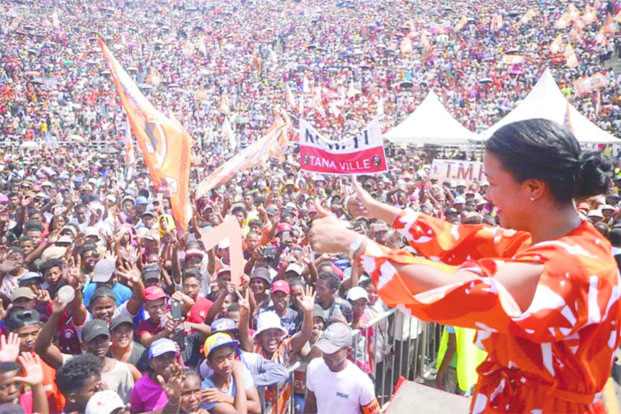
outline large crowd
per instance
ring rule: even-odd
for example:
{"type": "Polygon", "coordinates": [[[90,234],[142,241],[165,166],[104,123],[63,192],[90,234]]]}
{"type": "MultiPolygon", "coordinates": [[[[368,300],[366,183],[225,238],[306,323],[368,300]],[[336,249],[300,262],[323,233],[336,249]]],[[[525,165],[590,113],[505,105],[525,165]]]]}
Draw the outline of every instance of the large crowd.
{"type": "MultiPolygon", "coordinates": [[[[0,339],[0,410],[20,407],[25,412],[165,412],[283,412],[292,397],[296,412],[305,412],[306,397],[340,379],[318,365],[321,355],[347,349],[347,377],[358,400],[344,398],[345,413],[366,405],[374,413],[376,398],[393,387],[399,372],[384,363],[389,356],[409,361],[421,328],[417,319],[401,314],[369,327],[369,321],[387,311],[368,276],[345,255],[316,255],[306,238],[320,203],[360,233],[391,248],[407,245],[390,223],[353,217],[348,212],[349,179],[300,172],[292,144],[287,161],[271,159],[238,175],[203,198],[191,197],[192,220],[186,233],[173,220],[167,194],[156,192],[141,160],[127,169],[123,141],[127,122],[95,38],[99,34],[156,108],[171,110],[194,139],[191,187],[241,148],[263,136],[278,107],[305,119],[334,140],[356,132],[378,115],[386,131],[406,117],[433,88],[447,108],[467,128],[478,133],[498,120],[528,93],[544,69],[550,67],[565,96],[592,121],[621,138],[621,78],[608,65],[621,55],[621,37],[612,35],[604,45],[595,39],[607,13],[617,17],[621,3],[599,1],[598,19],[577,33],[552,28],[569,4],[564,1],[334,1],[96,1],[48,0],[33,2],[4,1],[0,3],[0,156],[0,313],[3,335],[0,339]],[[232,280],[228,238],[209,251],[203,247],[202,236],[233,215],[242,229],[244,275],[237,285],[232,280]],[[604,72],[609,84],[597,93],[580,96],[572,89],[576,78],[604,72]],[[559,33],[573,45],[581,64],[570,69],[548,46],[559,33]],[[237,146],[224,139],[221,127],[226,117],[232,123],[237,146]],[[522,64],[504,65],[501,58],[509,51],[527,57],[522,64]],[[528,23],[517,23],[530,8],[536,13],[528,23]],[[504,16],[499,28],[492,30],[490,24],[497,14],[504,16]],[[289,366],[302,361],[289,383],[289,366]],[[411,38],[413,50],[401,50],[405,39],[411,38]],[[467,20],[458,32],[453,29],[464,16],[467,20]]],[[[428,167],[438,150],[389,148],[387,174],[361,177],[362,186],[379,200],[401,208],[412,208],[456,223],[497,225],[496,210],[484,197],[489,183],[430,179],[428,167]]],[[[621,250],[620,175],[608,195],[580,201],[577,208],[621,250]]],[[[463,151],[443,149],[442,158],[465,158],[463,151]]],[[[456,391],[447,379],[444,365],[437,385],[456,391]]],[[[593,2],[572,2],[580,11],[593,2]]],[[[323,358],[328,366],[345,362],[323,358]]],[[[421,377],[421,369],[405,376],[421,377]]]]}

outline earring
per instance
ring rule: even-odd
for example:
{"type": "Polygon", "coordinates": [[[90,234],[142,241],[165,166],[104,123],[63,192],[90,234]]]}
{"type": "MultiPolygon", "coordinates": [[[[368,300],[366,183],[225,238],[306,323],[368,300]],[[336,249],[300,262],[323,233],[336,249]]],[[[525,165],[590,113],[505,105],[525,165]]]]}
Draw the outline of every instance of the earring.
{"type": "Polygon", "coordinates": [[[536,198],[532,197],[531,196],[530,201],[535,201],[535,199],[536,198]]]}

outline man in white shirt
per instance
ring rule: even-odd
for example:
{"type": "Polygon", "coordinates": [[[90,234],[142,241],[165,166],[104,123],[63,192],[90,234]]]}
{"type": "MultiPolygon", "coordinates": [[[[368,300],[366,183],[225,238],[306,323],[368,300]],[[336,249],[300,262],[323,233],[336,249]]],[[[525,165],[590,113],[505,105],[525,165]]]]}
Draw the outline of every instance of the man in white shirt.
{"type": "Polygon", "coordinates": [[[352,334],[350,328],[342,323],[333,323],[324,331],[323,336],[315,345],[322,353],[322,358],[317,358],[311,361],[307,369],[307,388],[305,413],[376,414],[380,413],[378,401],[375,397],[374,386],[370,378],[359,368],[347,358],[352,346],[352,334]]]}

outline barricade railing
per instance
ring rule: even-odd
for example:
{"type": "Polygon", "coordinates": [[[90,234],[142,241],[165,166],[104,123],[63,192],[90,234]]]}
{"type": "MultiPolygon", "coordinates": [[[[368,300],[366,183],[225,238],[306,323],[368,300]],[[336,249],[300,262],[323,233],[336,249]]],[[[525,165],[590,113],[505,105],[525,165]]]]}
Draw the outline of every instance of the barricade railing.
{"type": "MultiPolygon", "coordinates": [[[[421,382],[432,379],[442,332],[442,326],[434,323],[426,323],[395,309],[391,309],[372,318],[363,329],[354,329],[353,334],[353,344],[350,359],[373,379],[375,386],[375,392],[381,407],[385,407],[390,400],[398,379],[402,376],[409,380],[421,382]]],[[[290,392],[285,402],[278,404],[282,390],[287,388],[281,384],[268,387],[259,391],[262,404],[262,412],[268,414],[292,414],[300,411],[300,395],[296,405],[294,373],[305,365],[305,361],[298,361],[288,367],[289,377],[286,382],[290,392]],[[266,392],[272,397],[270,402],[265,401],[266,392]]]]}

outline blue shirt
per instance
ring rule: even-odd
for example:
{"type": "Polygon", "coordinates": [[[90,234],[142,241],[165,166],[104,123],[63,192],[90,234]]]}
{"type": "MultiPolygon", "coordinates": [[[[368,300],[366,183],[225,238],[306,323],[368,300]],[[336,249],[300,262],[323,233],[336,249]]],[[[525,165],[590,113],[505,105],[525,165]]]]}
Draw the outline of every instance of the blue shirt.
{"type": "MultiPolygon", "coordinates": [[[[119,283],[115,283],[111,289],[114,294],[115,298],[116,306],[118,307],[129,300],[132,295],[132,290],[125,286],[119,283]]],[[[88,307],[92,296],[97,287],[97,282],[89,282],[83,289],[83,301],[84,305],[88,307]]]]}
{"type": "MultiPolygon", "coordinates": [[[[245,367],[243,367],[243,377],[244,389],[248,389],[253,387],[254,383],[250,371],[245,367]]],[[[236,387],[235,382],[232,377],[230,386],[228,390],[218,389],[222,392],[227,395],[234,397],[236,396],[236,387]]],[[[201,390],[204,390],[208,388],[215,388],[215,384],[212,382],[211,377],[208,377],[202,381],[201,386],[201,390]]],[[[201,403],[200,408],[211,410],[218,404],[214,402],[212,403],[201,403]]]]}

